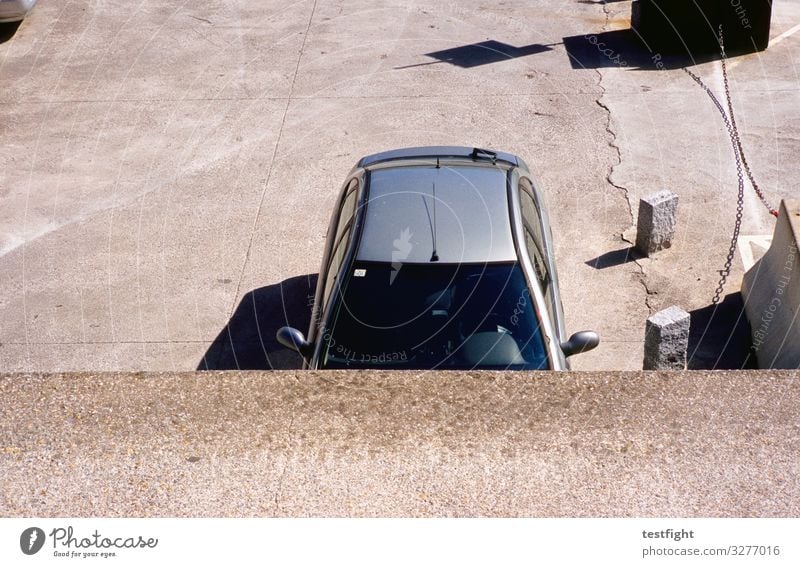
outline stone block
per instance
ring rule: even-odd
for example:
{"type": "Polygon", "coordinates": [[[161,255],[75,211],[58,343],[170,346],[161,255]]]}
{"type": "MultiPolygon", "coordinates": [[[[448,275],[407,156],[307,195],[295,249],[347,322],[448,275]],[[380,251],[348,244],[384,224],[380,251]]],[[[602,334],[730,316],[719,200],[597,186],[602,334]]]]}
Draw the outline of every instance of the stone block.
{"type": "Polygon", "coordinates": [[[638,212],[636,247],[642,254],[648,256],[660,250],[671,247],[675,231],[678,201],[678,195],[665,190],[646,196],[640,200],[638,212]]]}
{"type": "Polygon", "coordinates": [[[690,314],[675,305],[655,314],[647,319],[645,334],[645,349],[643,370],[685,370],[687,363],[687,355],[690,326],[690,314]]]}

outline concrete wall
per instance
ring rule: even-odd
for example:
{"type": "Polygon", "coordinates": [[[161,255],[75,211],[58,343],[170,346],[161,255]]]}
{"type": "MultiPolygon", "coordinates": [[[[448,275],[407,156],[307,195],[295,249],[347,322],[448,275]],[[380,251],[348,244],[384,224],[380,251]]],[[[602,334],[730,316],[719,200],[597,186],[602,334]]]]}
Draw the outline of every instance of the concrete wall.
{"type": "Polygon", "coordinates": [[[759,368],[800,369],[800,287],[800,256],[798,249],[800,230],[800,200],[782,201],[770,250],[743,276],[742,293],[747,317],[750,322],[759,368]]]}
{"type": "Polygon", "coordinates": [[[0,374],[0,517],[116,516],[800,516],[800,430],[795,409],[800,405],[799,372],[555,373],[395,373],[278,371],[163,374],[0,374]]]}

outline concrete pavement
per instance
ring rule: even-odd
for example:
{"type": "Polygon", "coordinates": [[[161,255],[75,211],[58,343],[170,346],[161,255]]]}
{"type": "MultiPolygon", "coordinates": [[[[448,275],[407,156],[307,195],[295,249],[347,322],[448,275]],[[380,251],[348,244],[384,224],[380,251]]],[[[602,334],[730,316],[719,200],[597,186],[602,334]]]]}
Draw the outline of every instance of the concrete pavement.
{"type": "MultiPolygon", "coordinates": [[[[568,330],[597,329],[603,340],[601,348],[573,360],[577,369],[641,369],[644,321],[650,313],[675,302],[690,310],[707,306],[727,248],[732,216],[732,165],[727,138],[708,100],[678,69],[659,72],[580,64],[564,45],[564,40],[628,26],[629,2],[516,1],[468,9],[458,4],[321,0],[290,3],[233,1],[99,3],[79,0],[67,3],[41,2],[0,49],[0,369],[11,371],[189,370],[204,365],[236,316],[260,307],[246,333],[248,344],[280,368],[298,366],[297,357],[280,351],[270,333],[282,324],[307,320],[302,276],[317,273],[331,204],[345,174],[360,156],[396,146],[460,143],[517,152],[533,165],[545,190],[553,222],[568,330]],[[681,210],[675,247],[653,260],[606,262],[625,257],[637,196],[665,188],[681,193],[681,210]],[[492,41],[511,56],[458,59],[461,47],[492,41]]],[[[797,177],[797,76],[792,62],[798,38],[789,36],[773,49],[744,59],[732,73],[751,164],[775,199],[794,190],[788,181],[797,177]]],[[[772,35],[784,33],[800,20],[796,5],[777,2],[772,35]]],[[[771,234],[770,220],[748,196],[745,232],[771,234]]],[[[718,62],[700,66],[702,75],[719,86],[718,62]]],[[[738,290],[738,270],[729,289],[738,290]]]]}

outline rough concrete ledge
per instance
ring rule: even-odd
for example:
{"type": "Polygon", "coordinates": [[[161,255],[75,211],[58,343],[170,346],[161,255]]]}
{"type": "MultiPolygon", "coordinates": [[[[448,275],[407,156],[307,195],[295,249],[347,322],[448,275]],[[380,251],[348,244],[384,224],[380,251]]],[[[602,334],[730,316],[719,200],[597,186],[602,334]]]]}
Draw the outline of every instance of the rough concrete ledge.
{"type": "Polygon", "coordinates": [[[742,288],[746,314],[750,325],[759,368],[771,368],[794,369],[800,368],[800,294],[800,200],[783,200],[781,204],[772,242],[768,251],[743,277],[742,288]]]}
{"type": "Polygon", "coordinates": [[[152,374],[0,374],[0,515],[5,516],[778,516],[800,516],[800,403],[800,371],[743,372],[615,373],[440,373],[249,372],[152,374]]]}

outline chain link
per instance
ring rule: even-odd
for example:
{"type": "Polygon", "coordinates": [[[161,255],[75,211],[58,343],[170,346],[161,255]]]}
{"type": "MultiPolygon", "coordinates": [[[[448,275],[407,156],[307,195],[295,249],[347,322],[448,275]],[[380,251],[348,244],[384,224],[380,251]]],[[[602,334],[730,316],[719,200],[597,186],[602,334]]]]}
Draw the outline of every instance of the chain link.
{"type": "Polygon", "coordinates": [[[703,81],[700,77],[685,67],[683,69],[708,95],[718,110],[727,128],[731,141],[737,169],[738,187],[736,216],[733,234],[723,270],[719,270],[720,279],[712,300],[713,306],[718,304],[731,271],[743,218],[744,198],[744,175],[746,170],[747,176],[759,198],[773,216],[778,216],[777,210],[771,206],[755,181],[746,159],[735,120],[726,67],[726,56],[723,38],[723,26],[719,25],[719,40],[725,93],[728,113],[719,100],[703,81]]]}
{"type": "Polygon", "coordinates": [[[767,198],[756,182],[748,164],[736,123],[735,116],[729,84],[727,72],[726,59],[722,34],[722,26],[720,26],[720,43],[722,59],[722,66],[725,96],[733,134],[741,161],[745,171],[752,186],[761,201],[772,216],[777,217],[779,216],[777,209],[771,205],[767,198]]]}

